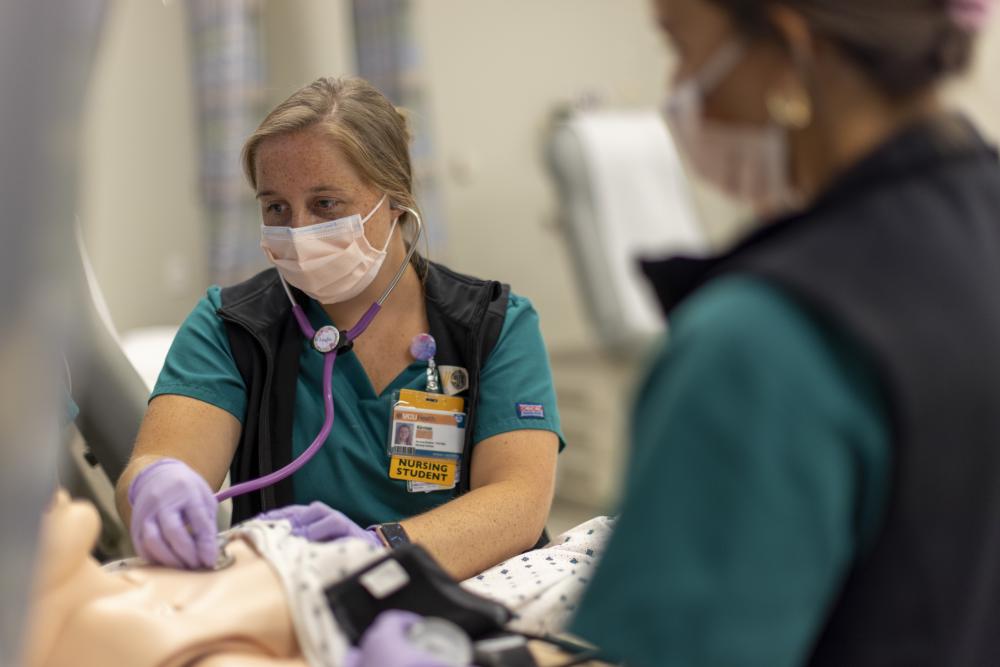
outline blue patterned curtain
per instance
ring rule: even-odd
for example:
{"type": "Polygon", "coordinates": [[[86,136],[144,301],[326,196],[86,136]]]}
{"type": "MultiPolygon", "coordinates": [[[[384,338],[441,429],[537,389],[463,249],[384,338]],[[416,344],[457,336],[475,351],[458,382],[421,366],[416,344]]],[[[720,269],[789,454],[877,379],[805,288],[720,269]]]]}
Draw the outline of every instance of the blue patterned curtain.
{"type": "Polygon", "coordinates": [[[188,0],[189,27],[200,140],[199,180],[209,227],[209,275],[213,281],[225,285],[244,279],[262,268],[265,263],[259,247],[259,215],[242,173],[239,156],[243,143],[262,118],[265,81],[262,45],[261,0],[188,0]]]}

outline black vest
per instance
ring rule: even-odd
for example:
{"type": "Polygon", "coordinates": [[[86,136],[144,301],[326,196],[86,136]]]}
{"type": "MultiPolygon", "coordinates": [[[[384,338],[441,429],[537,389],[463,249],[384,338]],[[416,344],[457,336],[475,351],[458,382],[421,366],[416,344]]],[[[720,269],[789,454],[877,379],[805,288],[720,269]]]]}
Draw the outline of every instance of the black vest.
{"type": "Polygon", "coordinates": [[[872,362],[882,382],[891,420],[894,456],[890,497],[884,524],[872,551],[858,554],[815,646],[809,665],[837,667],[954,667],[1000,665],[1000,299],[1000,167],[996,154],[965,120],[956,117],[938,119],[905,131],[857,165],[805,213],[768,225],[725,256],[709,260],[677,259],[645,266],[668,312],[701,285],[722,274],[746,273],[774,282],[829,325],[853,339],[872,362]]]}
{"type": "MultiPolygon", "coordinates": [[[[275,269],[269,269],[240,284],[223,289],[218,314],[225,323],[231,349],[248,392],[247,411],[239,444],[230,471],[233,484],[266,475],[292,461],[292,431],[297,379],[303,339],[275,269]]],[[[430,330],[437,343],[436,361],[441,365],[461,366],[469,371],[469,387],[466,394],[467,417],[464,462],[470,461],[478,400],[480,371],[497,341],[506,315],[509,287],[500,283],[483,281],[456,273],[440,265],[420,260],[416,263],[424,281],[426,306],[430,330]]],[[[263,511],[294,503],[293,477],[277,484],[234,499],[233,523],[250,518],[263,511]]],[[[456,493],[468,491],[471,465],[464,464],[456,493]]],[[[293,288],[296,301],[305,303],[308,297],[293,288]]]]}

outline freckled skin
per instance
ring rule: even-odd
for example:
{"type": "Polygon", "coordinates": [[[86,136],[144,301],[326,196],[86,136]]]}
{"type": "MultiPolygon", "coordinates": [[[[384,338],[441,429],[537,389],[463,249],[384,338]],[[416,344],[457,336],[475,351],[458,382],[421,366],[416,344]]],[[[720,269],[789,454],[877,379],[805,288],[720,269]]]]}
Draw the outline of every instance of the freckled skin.
{"type": "MultiPolygon", "coordinates": [[[[301,227],[355,214],[366,215],[377,205],[383,194],[373,185],[364,181],[339,147],[317,126],[293,133],[266,139],[259,145],[256,164],[258,193],[274,193],[260,198],[264,224],[301,227]]],[[[375,247],[380,248],[384,245],[393,221],[401,213],[384,204],[365,225],[366,238],[375,247]]],[[[394,236],[393,245],[404,251],[401,237],[394,236]]]]}

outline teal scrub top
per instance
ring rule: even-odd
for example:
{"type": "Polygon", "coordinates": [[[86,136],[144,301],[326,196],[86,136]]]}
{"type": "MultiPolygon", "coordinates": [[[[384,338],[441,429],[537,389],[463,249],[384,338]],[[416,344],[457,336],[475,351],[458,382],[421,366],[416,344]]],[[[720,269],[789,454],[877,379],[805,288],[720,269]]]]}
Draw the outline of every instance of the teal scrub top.
{"type": "Polygon", "coordinates": [[[572,631],[635,667],[730,665],[745,667],[791,667],[805,664],[851,564],[877,538],[888,497],[891,471],[890,429],[880,385],[870,364],[857,348],[776,287],[749,277],[723,277],[706,286],[675,313],[670,343],[659,352],[637,400],[633,416],[632,453],[619,523],[572,625],[572,631]]]}
{"type": "MultiPolygon", "coordinates": [[[[455,497],[452,489],[419,494],[407,491],[406,482],[389,478],[388,434],[393,394],[403,388],[425,389],[427,362],[413,362],[378,396],[356,355],[348,353],[337,359],[332,382],[336,421],[322,449],[293,477],[295,502],[304,504],[319,500],[343,512],[361,526],[396,521],[433,509],[455,497]]],[[[474,430],[474,444],[506,432],[526,429],[552,431],[563,442],[548,356],[541,334],[538,316],[528,299],[512,293],[498,342],[482,368],[480,398],[474,430]],[[518,404],[539,404],[542,410],[520,411],[518,404]]],[[[187,396],[222,408],[244,423],[247,401],[247,390],[232,356],[224,324],[216,313],[221,301],[219,286],[212,286],[183,323],[171,347],[151,397],[167,394],[187,396]]],[[[324,421],[324,408],[321,396],[323,357],[303,338],[294,412],[293,455],[301,454],[315,438],[324,421]]],[[[315,329],[332,323],[320,304],[311,299],[303,307],[315,329]]]]}

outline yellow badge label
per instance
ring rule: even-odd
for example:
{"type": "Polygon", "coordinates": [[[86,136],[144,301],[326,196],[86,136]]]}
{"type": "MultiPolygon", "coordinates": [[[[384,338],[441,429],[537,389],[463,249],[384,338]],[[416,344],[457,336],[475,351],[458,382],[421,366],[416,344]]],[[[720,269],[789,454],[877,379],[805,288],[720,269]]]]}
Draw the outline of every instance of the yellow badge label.
{"type": "Polygon", "coordinates": [[[449,396],[441,394],[434,394],[408,389],[404,389],[399,392],[397,407],[402,406],[412,408],[427,409],[451,412],[464,412],[464,398],[455,396],[449,396]]]}
{"type": "Polygon", "coordinates": [[[457,461],[452,459],[395,455],[391,457],[389,474],[390,478],[394,479],[428,483],[448,487],[454,485],[457,461]]]}

